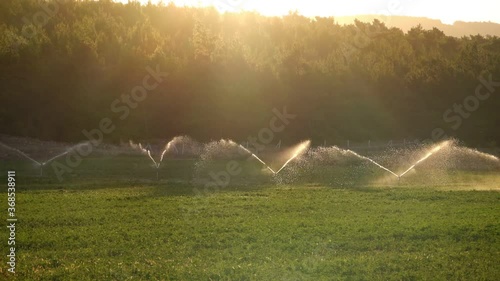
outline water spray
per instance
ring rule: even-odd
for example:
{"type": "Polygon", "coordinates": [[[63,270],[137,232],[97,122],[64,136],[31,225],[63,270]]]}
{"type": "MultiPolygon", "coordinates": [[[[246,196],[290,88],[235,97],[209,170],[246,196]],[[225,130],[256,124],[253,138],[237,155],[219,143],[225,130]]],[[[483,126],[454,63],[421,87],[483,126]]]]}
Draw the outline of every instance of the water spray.
{"type": "MultiPolygon", "coordinates": [[[[260,162],[261,163],[269,170],[274,174],[272,175],[276,175],[282,170],[293,160],[297,157],[310,146],[310,140],[309,140],[302,142],[295,151],[295,153],[284,163],[280,169],[276,171],[274,170],[255,154],[240,144],[238,146],[260,162]]],[[[230,142],[232,143],[236,145],[238,145],[237,144],[231,141],[230,142]]]]}
{"type": "Polygon", "coordinates": [[[42,178],[43,174],[43,167],[50,162],[54,161],[55,159],[59,158],[80,147],[88,144],[88,142],[84,142],[73,146],[67,149],[63,152],[54,156],[47,160],[43,162],[40,162],[32,158],[23,152],[19,150],[2,143],[0,143],[0,146],[16,152],[18,154],[28,159],[40,167],[40,175],[42,178]]]}
{"type": "Polygon", "coordinates": [[[276,173],[277,174],[283,169],[293,160],[297,157],[303,152],[309,148],[310,144],[310,140],[308,140],[303,142],[302,142],[296,150],[292,157],[288,159],[285,163],[276,173]]]}
{"type": "Polygon", "coordinates": [[[153,167],[156,168],[156,179],[159,180],[159,169],[166,153],[169,151],[175,138],[169,142],[165,147],[161,153],[160,158],[158,161],[155,160],[151,153],[149,146],[146,148],[140,143],[137,144],[133,143],[130,139],[129,143],[132,148],[137,149],[148,156],[152,162],[153,163],[153,167]]]}
{"type": "MultiPolygon", "coordinates": [[[[428,153],[405,171],[399,175],[394,172],[391,170],[383,166],[372,159],[368,157],[360,155],[357,153],[351,150],[347,149],[348,150],[343,150],[337,147],[334,147],[337,149],[341,151],[345,151],[356,156],[356,157],[367,160],[374,164],[380,168],[390,173],[395,176],[398,180],[399,183],[401,179],[401,178],[413,169],[418,165],[423,162],[435,153],[447,146],[452,142],[450,141],[445,141],[432,148],[428,153]]],[[[495,156],[492,157],[496,158],[495,156]]],[[[491,154],[490,157],[491,159],[491,154]]]]}
{"type": "Polygon", "coordinates": [[[430,150],[425,156],[420,159],[414,164],[406,170],[406,171],[399,175],[399,178],[403,176],[413,169],[422,162],[429,158],[431,156],[435,153],[442,149],[450,144],[450,141],[444,141],[430,150]]]}
{"type": "MultiPolygon", "coordinates": [[[[352,154],[360,158],[367,160],[371,162],[380,168],[390,173],[395,176],[399,179],[401,177],[394,172],[378,163],[372,159],[368,157],[360,155],[357,153],[353,151],[348,149],[347,152],[352,154]]],[[[338,148],[339,150],[341,149],[339,148],[338,148]]]]}
{"type": "Polygon", "coordinates": [[[29,160],[38,165],[41,165],[41,163],[32,158],[23,152],[19,150],[9,146],[0,142],[0,146],[1,146],[9,150],[11,150],[24,157],[29,160]]]}
{"type": "Polygon", "coordinates": [[[274,174],[278,173],[276,172],[270,167],[262,160],[256,155],[246,148],[240,144],[239,147],[250,154],[251,154],[251,156],[258,160],[261,163],[269,170],[274,174]]]}

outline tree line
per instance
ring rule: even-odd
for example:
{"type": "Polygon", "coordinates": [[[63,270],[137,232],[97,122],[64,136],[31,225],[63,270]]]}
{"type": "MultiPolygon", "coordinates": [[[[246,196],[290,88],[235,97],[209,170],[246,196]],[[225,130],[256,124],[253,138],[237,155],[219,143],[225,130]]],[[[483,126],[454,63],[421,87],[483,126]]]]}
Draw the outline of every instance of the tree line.
{"type": "Polygon", "coordinates": [[[110,117],[117,128],[105,137],[110,142],[129,139],[166,138],[185,133],[201,141],[226,137],[243,140],[267,126],[276,109],[286,111],[296,116],[278,138],[291,142],[309,138],[321,143],[326,140],[330,143],[345,140],[430,139],[437,135],[455,137],[472,144],[499,145],[500,106],[500,39],[495,36],[470,35],[459,38],[448,36],[438,29],[426,30],[417,25],[405,33],[397,28],[389,28],[379,20],[368,23],[357,21],[350,25],[338,25],[333,17],[308,18],[295,13],[282,17],[265,17],[253,12],[219,14],[214,8],[178,7],[172,4],[142,5],[133,2],[125,4],[109,1],[41,0],[3,0],[0,4],[0,118],[1,133],[62,141],[77,141],[83,139],[82,130],[96,129],[103,118],[110,117]],[[133,93],[152,69],[166,75],[129,107],[126,118],[114,111],[112,104],[133,93]]]}

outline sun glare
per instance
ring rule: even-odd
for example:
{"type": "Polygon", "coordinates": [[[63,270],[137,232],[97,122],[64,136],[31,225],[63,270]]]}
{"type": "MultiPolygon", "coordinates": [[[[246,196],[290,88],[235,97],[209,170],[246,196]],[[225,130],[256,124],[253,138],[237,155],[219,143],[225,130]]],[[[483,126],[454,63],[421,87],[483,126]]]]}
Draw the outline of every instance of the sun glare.
{"type": "MultiPolygon", "coordinates": [[[[331,0],[327,1],[319,0],[309,0],[305,1],[293,0],[289,1],[275,0],[168,0],[138,0],[143,4],[150,2],[154,4],[161,2],[165,4],[173,3],[179,6],[212,6],[221,12],[255,11],[266,16],[280,16],[288,14],[291,11],[297,11],[299,14],[310,17],[317,16],[343,16],[366,15],[384,15],[388,16],[395,15],[419,17],[425,17],[433,19],[438,19],[447,24],[452,24],[456,21],[485,21],[500,22],[500,14],[496,13],[500,8],[500,1],[481,0],[457,2],[455,1],[441,1],[423,0],[419,1],[401,0],[390,1],[384,0],[377,1],[361,0],[356,1],[338,0],[331,0]]],[[[125,3],[132,0],[116,0],[114,1],[125,3]]]]}

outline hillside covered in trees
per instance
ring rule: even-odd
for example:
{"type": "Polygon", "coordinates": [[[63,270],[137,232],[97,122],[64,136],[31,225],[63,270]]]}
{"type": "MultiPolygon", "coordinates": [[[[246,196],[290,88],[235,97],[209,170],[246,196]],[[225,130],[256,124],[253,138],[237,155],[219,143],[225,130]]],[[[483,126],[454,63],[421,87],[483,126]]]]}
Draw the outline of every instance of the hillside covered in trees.
{"type": "Polygon", "coordinates": [[[283,141],[310,138],[316,141],[367,140],[381,140],[409,138],[430,139],[435,128],[441,128],[445,135],[454,136],[473,144],[498,145],[500,138],[500,86],[481,86],[482,99],[474,98],[481,81],[500,81],[500,37],[469,36],[460,38],[448,36],[438,29],[426,30],[417,25],[406,33],[396,28],[389,28],[379,21],[344,26],[336,24],[334,18],[307,18],[294,13],[284,17],[264,17],[254,13],[220,14],[214,9],[114,3],[110,1],[68,1],[2,0],[0,4],[0,133],[54,140],[74,141],[83,140],[82,130],[98,129],[101,118],[110,117],[117,128],[105,138],[109,141],[132,138],[166,138],[181,134],[188,134],[200,140],[216,139],[226,137],[242,140],[268,126],[275,107],[297,116],[279,136],[283,141]],[[129,95],[135,87],[141,85],[148,72],[147,68],[169,74],[140,101],[129,106],[129,113],[115,110],[123,95],[129,95]],[[464,112],[459,112],[455,105],[461,106],[464,112]]]}
{"type": "Polygon", "coordinates": [[[457,21],[452,24],[446,24],[441,22],[441,20],[422,17],[398,16],[394,15],[390,16],[366,15],[359,15],[355,16],[349,16],[335,17],[335,22],[341,24],[353,24],[356,19],[365,22],[371,22],[375,19],[383,20],[387,27],[396,27],[406,32],[410,30],[414,27],[420,25],[425,29],[431,29],[436,28],[442,31],[447,35],[459,37],[474,35],[481,35],[485,36],[489,35],[494,36],[500,36],[500,24],[492,22],[469,22],[457,21]]]}

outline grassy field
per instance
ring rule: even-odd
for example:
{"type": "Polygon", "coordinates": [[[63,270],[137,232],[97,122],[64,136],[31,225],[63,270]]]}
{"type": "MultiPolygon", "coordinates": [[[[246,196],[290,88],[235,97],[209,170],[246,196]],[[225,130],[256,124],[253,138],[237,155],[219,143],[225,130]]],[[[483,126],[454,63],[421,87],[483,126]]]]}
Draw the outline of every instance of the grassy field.
{"type": "MultiPolygon", "coordinates": [[[[500,193],[496,191],[470,191],[474,184],[463,184],[459,189],[452,186],[426,186],[409,182],[401,185],[380,185],[356,184],[343,187],[318,183],[275,184],[258,182],[244,185],[235,181],[218,192],[197,196],[193,190],[196,186],[189,181],[194,163],[188,161],[166,164],[160,181],[153,180],[154,174],[143,158],[118,162],[102,160],[100,167],[87,162],[60,183],[48,172],[46,177],[37,177],[31,168],[18,166],[17,211],[19,219],[17,233],[17,280],[496,280],[500,274],[500,193]],[[117,173],[129,169],[125,176],[117,173]]],[[[7,231],[1,231],[2,253],[7,254],[7,231]]],[[[498,174],[489,174],[493,187],[498,187],[498,174]]],[[[13,278],[3,265],[0,276],[13,278]]],[[[2,204],[6,206],[6,193],[2,194],[2,204]]],[[[471,174],[463,173],[462,178],[471,179],[471,174]]]]}

